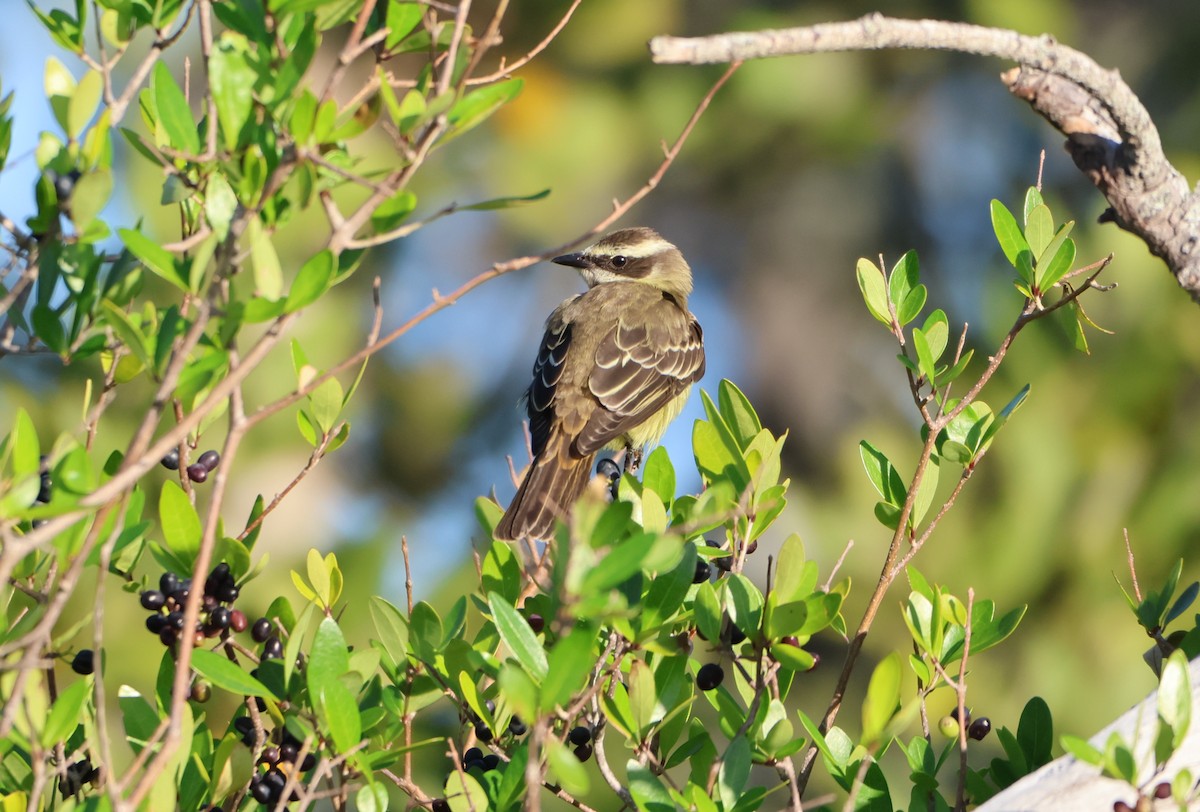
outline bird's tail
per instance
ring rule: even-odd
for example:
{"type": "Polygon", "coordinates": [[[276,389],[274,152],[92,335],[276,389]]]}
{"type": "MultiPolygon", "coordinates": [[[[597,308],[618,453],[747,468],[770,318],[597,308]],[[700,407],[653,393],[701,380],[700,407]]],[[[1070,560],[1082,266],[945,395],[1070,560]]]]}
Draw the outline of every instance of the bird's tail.
{"type": "Polygon", "coordinates": [[[557,432],[553,432],[541,454],[533,461],[516,494],[494,532],[494,537],[499,540],[516,540],[524,538],[546,540],[553,536],[556,520],[565,518],[587,485],[594,455],[579,458],[569,452],[570,439],[557,432]]]}

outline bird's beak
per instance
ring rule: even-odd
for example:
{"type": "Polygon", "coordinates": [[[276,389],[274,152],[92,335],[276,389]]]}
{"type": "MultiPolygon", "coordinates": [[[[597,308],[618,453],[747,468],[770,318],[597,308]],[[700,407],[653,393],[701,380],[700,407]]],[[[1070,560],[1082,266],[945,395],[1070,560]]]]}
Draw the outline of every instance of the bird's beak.
{"type": "Polygon", "coordinates": [[[578,268],[583,268],[588,267],[588,262],[582,253],[576,252],[555,257],[551,261],[556,264],[578,268]]]}

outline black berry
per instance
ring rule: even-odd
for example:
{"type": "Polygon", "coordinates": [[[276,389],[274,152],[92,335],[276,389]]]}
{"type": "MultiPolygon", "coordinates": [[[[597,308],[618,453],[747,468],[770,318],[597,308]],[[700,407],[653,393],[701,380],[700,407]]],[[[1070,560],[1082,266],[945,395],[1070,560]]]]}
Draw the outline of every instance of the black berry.
{"type": "Polygon", "coordinates": [[[216,598],[223,603],[232,603],[236,601],[240,594],[240,590],[236,585],[228,584],[220,587],[217,591],[216,598]]]}
{"type": "Polygon", "coordinates": [[[259,776],[255,776],[250,785],[250,793],[255,800],[264,805],[271,803],[274,793],[269,785],[263,780],[259,776]]]}
{"type": "Polygon", "coordinates": [[[753,539],[746,548],[746,555],[751,555],[757,551],[758,547],[758,541],[753,539]]]}
{"type": "Polygon", "coordinates": [[[264,617],[256,620],[251,629],[251,637],[255,642],[264,643],[271,635],[272,625],[269,619],[264,617]]]}
{"type": "Polygon", "coordinates": [[[209,473],[208,469],[198,463],[195,463],[187,467],[187,475],[189,480],[196,483],[203,483],[207,478],[209,473]]]}
{"type": "Polygon", "coordinates": [[[44,472],[41,476],[39,492],[36,498],[37,502],[45,504],[51,501],[52,482],[49,473],[44,472]]]}
{"type": "Polygon", "coordinates": [[[462,756],[462,760],[464,764],[471,761],[481,761],[483,757],[483,753],[481,749],[477,747],[471,747],[464,752],[462,756]]]}
{"type": "Polygon", "coordinates": [[[593,753],[593,748],[591,744],[583,744],[574,748],[574,753],[577,759],[581,762],[585,762],[590,759],[593,753]]]}
{"type": "Polygon", "coordinates": [[[432,800],[430,808],[432,812],[451,812],[451,808],[447,800],[442,798],[432,800]]]}
{"type": "Polygon", "coordinates": [[[992,726],[990,720],[986,717],[980,717],[972,721],[968,729],[968,736],[972,739],[978,741],[982,740],[990,733],[992,726]]]}
{"type": "Polygon", "coordinates": [[[954,707],[948,715],[953,719],[961,724],[969,724],[971,721],[971,713],[969,708],[964,708],[964,712],[962,718],[959,717],[959,711],[957,707],[954,707]]]}
{"type": "Polygon", "coordinates": [[[271,636],[263,645],[262,659],[273,659],[282,658],[283,654],[283,647],[279,638],[271,636]]]}
{"type": "Polygon", "coordinates": [[[161,591],[155,590],[146,590],[141,593],[140,598],[140,602],[142,607],[148,610],[156,611],[164,606],[166,600],[165,596],[161,591]]]}
{"type": "Polygon", "coordinates": [[[159,633],[160,640],[163,644],[168,646],[172,645],[176,642],[177,636],[176,630],[168,626],[164,626],[159,633]]]}
{"type": "Polygon", "coordinates": [[[81,649],[75,656],[72,661],[71,667],[74,672],[81,675],[88,675],[94,673],[94,652],[90,649],[81,649]]]}
{"type": "Polygon", "coordinates": [[[494,753],[490,753],[485,755],[482,761],[485,770],[493,770],[497,769],[500,763],[500,757],[494,753]]]}
{"type": "Polygon", "coordinates": [[[568,739],[571,744],[578,746],[587,744],[591,742],[593,734],[591,728],[583,725],[574,727],[568,734],[568,739]]]}
{"type": "Polygon", "coordinates": [[[316,758],[314,754],[310,753],[306,754],[300,766],[301,772],[306,772],[314,768],[316,764],[316,758]]]}
{"type": "Polygon", "coordinates": [[[517,716],[515,715],[511,717],[508,728],[510,733],[515,736],[523,736],[528,730],[527,725],[517,716]]]}
{"type": "Polygon", "coordinates": [[[152,614],[147,617],[145,623],[147,629],[154,634],[158,634],[166,628],[167,624],[166,616],[159,614],[152,614]]]}
{"type": "Polygon", "coordinates": [[[275,747],[269,747],[264,749],[258,763],[272,766],[280,762],[281,758],[281,753],[279,748],[275,747]]]}
{"type": "Polygon", "coordinates": [[[169,470],[178,470],[180,466],[180,457],[178,448],[173,448],[160,460],[161,465],[169,470]]]}
{"type": "Polygon", "coordinates": [[[203,452],[196,463],[203,466],[210,472],[218,466],[220,461],[220,456],[218,452],[214,450],[210,450],[203,452]]]}
{"type": "Polygon", "coordinates": [[[290,740],[284,742],[279,749],[279,757],[276,761],[282,760],[293,764],[299,753],[299,743],[290,740]]]}
{"type": "Polygon", "coordinates": [[[231,611],[226,608],[218,606],[211,611],[209,619],[209,623],[214,627],[218,629],[226,629],[230,624],[231,611]]]}
{"type": "Polygon", "coordinates": [[[233,725],[236,731],[243,734],[253,731],[254,727],[253,720],[248,716],[241,716],[234,720],[233,725]]]}
{"type": "Polygon", "coordinates": [[[543,616],[532,612],[528,617],[528,623],[534,633],[537,634],[541,633],[544,629],[545,622],[543,616]]]}
{"type": "Polygon", "coordinates": [[[725,676],[723,668],[717,663],[707,663],[700,668],[696,676],[696,684],[699,689],[703,691],[711,691],[718,687],[722,682],[725,676]]]}
{"type": "Polygon", "coordinates": [[[492,741],[494,737],[494,733],[490,728],[483,724],[477,724],[474,729],[476,737],[482,742],[487,743],[492,741]]]}
{"type": "Polygon", "coordinates": [[[159,585],[161,593],[168,594],[173,594],[179,589],[180,583],[179,577],[174,572],[164,572],[160,577],[159,585]]]}
{"type": "Polygon", "coordinates": [[[53,184],[56,198],[59,203],[64,203],[70,198],[76,183],[82,174],[77,170],[72,170],[65,174],[51,173],[53,176],[53,184]]]}
{"type": "Polygon", "coordinates": [[[698,584],[708,580],[711,576],[711,568],[709,564],[706,560],[701,559],[697,561],[692,583],[698,584]]]}
{"type": "Polygon", "coordinates": [[[617,480],[621,476],[620,468],[611,458],[604,458],[598,462],[596,470],[598,475],[606,477],[611,481],[617,480]]]}

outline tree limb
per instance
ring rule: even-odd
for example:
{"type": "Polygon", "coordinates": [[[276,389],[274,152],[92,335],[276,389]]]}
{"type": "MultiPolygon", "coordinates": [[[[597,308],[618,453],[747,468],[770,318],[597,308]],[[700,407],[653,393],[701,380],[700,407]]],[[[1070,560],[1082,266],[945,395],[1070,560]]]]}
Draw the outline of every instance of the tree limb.
{"type": "Polygon", "coordinates": [[[1067,149],[1075,163],[1107,199],[1111,207],[1103,217],[1142,239],[1153,254],[1164,260],[1182,288],[1200,304],[1200,198],[1189,190],[1186,180],[1164,155],[1159,134],[1146,108],[1116,70],[1105,70],[1086,54],[1059,43],[1049,35],[1034,37],[1007,30],[933,20],[903,20],[872,14],[853,21],[788,29],[733,33],[697,38],[657,37],[649,44],[655,62],[697,64],[735,61],[793,54],[891,49],[946,50],[1011,60],[1020,66],[1002,73],[1003,84],[1067,137],[1067,149]]]}

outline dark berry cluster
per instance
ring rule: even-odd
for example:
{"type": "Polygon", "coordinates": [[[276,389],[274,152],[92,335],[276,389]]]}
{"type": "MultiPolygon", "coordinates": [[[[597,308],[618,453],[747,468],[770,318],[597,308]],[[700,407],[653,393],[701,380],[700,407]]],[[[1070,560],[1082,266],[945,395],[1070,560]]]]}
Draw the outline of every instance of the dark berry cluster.
{"type": "MultiPolygon", "coordinates": [[[[246,628],[248,622],[244,612],[230,608],[239,596],[239,589],[228,564],[223,562],[217,565],[205,580],[203,601],[196,627],[196,634],[208,637],[219,637],[228,630],[239,632],[246,628]]],[[[142,591],[140,598],[141,605],[152,613],[146,619],[145,627],[166,645],[175,643],[184,626],[184,608],[192,587],[191,578],[182,578],[171,572],[164,572],[159,581],[159,589],[142,591]]]]}
{"type": "Polygon", "coordinates": [[[476,747],[468,748],[463,754],[462,759],[462,766],[464,770],[469,771],[474,768],[478,769],[483,772],[497,769],[500,764],[500,757],[496,754],[492,753],[484,754],[480,748],[476,747]]]}
{"type": "Polygon", "coordinates": [[[574,753],[577,759],[581,762],[586,762],[593,755],[593,731],[591,727],[586,725],[577,725],[568,732],[567,737],[567,741],[574,746],[574,753]]]}
{"type": "Polygon", "coordinates": [[[274,634],[274,628],[269,619],[264,616],[256,620],[251,628],[251,636],[254,641],[263,645],[260,659],[281,659],[283,655],[283,646],[279,637],[274,634]]]}
{"type": "Polygon", "coordinates": [[[59,786],[60,792],[64,800],[79,793],[85,784],[93,783],[98,780],[100,773],[100,768],[93,768],[89,760],[85,758],[70,764],[66,767],[64,776],[60,780],[59,786]]]}
{"type": "MultiPolygon", "coordinates": [[[[209,450],[202,453],[196,461],[187,467],[186,471],[189,480],[195,483],[204,483],[211,472],[217,468],[220,462],[220,454],[214,450],[209,450]]],[[[162,458],[161,463],[164,467],[170,470],[178,470],[180,466],[180,456],[178,448],[174,448],[162,458]]]]}
{"type": "MultiPolygon", "coordinates": [[[[735,556],[731,554],[718,558],[711,559],[711,563],[703,559],[698,562],[693,582],[698,583],[708,579],[711,575],[711,567],[714,567],[722,573],[730,572],[734,563],[735,556]]],[[[752,540],[745,548],[745,556],[753,555],[758,549],[758,540],[752,540]]],[[[724,549],[724,544],[712,539],[705,539],[706,546],[715,549],[724,549]]]]}
{"type": "MultiPolygon", "coordinates": [[[[269,806],[274,806],[279,802],[288,781],[288,776],[296,771],[301,746],[301,742],[284,729],[279,736],[279,744],[271,744],[264,748],[258,759],[258,765],[266,768],[264,772],[257,772],[252,778],[250,784],[250,794],[259,803],[269,806]]],[[[247,717],[241,717],[235,721],[235,726],[241,733],[243,728],[247,728],[243,735],[243,742],[249,737],[249,746],[253,746],[255,733],[252,721],[247,717]]],[[[316,764],[316,757],[311,753],[307,753],[298,768],[300,772],[309,772],[316,764]]],[[[294,789],[289,801],[299,800],[294,789]]]]}

